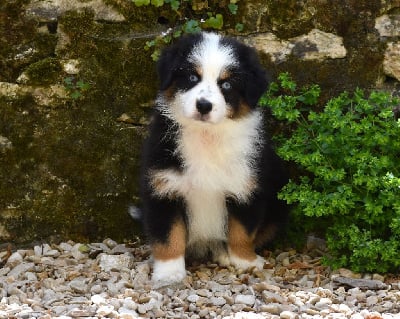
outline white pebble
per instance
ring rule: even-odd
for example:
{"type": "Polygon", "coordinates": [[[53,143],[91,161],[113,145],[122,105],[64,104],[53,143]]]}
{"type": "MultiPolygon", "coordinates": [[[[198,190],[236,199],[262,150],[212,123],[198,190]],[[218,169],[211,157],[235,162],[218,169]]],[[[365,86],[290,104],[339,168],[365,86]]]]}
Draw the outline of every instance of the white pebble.
{"type": "Polygon", "coordinates": [[[30,263],[22,262],[16,266],[8,273],[8,277],[13,277],[16,279],[25,274],[26,272],[34,270],[35,265],[33,264],[35,263],[30,263]]]}
{"type": "Polygon", "coordinates": [[[37,281],[38,279],[36,273],[32,272],[26,272],[25,275],[26,280],[31,281],[37,281]]]}
{"type": "Polygon", "coordinates": [[[235,298],[235,303],[238,304],[243,304],[251,306],[254,305],[256,299],[254,295],[237,295],[235,298]]]}
{"type": "Polygon", "coordinates": [[[222,297],[211,297],[210,300],[211,304],[213,304],[215,306],[222,306],[226,304],[226,300],[222,297]]]}
{"type": "Polygon", "coordinates": [[[96,312],[97,315],[103,317],[107,316],[113,312],[114,308],[113,306],[105,305],[101,305],[96,312]]]}
{"type": "Polygon", "coordinates": [[[123,269],[128,269],[132,268],[134,263],[134,259],[132,255],[128,253],[127,253],[120,255],[109,255],[102,253],[99,258],[99,264],[101,269],[106,272],[113,271],[120,271],[123,269]]]}
{"type": "Polygon", "coordinates": [[[72,247],[73,246],[67,243],[60,243],[59,247],[62,251],[67,252],[71,251],[72,247]]]}
{"type": "Polygon", "coordinates": [[[80,243],[76,244],[72,247],[71,251],[70,251],[73,257],[78,260],[83,260],[81,259],[87,258],[87,255],[81,252],[81,248],[82,244],[78,244],[80,243]]]}
{"type": "Polygon", "coordinates": [[[332,300],[331,300],[328,298],[322,298],[317,302],[315,303],[315,307],[319,309],[324,309],[330,306],[331,304],[332,306],[332,300]]]}
{"type": "Polygon", "coordinates": [[[14,252],[14,254],[13,252],[9,258],[8,257],[7,264],[13,264],[15,265],[21,263],[23,261],[23,257],[18,252],[14,252]]]}
{"type": "Polygon", "coordinates": [[[346,304],[340,304],[339,307],[339,311],[346,314],[349,313],[353,312],[352,311],[346,304]]]}
{"type": "Polygon", "coordinates": [[[191,294],[193,295],[189,295],[187,298],[188,301],[192,303],[195,303],[199,300],[200,296],[196,294],[191,294]]]}
{"type": "Polygon", "coordinates": [[[366,302],[366,306],[369,307],[376,305],[378,303],[379,299],[377,296],[374,295],[372,296],[367,297],[366,302]]]}
{"type": "Polygon", "coordinates": [[[91,298],[92,303],[96,304],[97,305],[101,305],[106,304],[106,301],[104,297],[100,295],[93,295],[91,298]]]}
{"type": "Polygon", "coordinates": [[[266,304],[261,306],[260,309],[263,312],[267,312],[274,315],[279,315],[282,311],[282,306],[279,304],[273,303],[269,303],[271,304],[266,304]]]}
{"type": "Polygon", "coordinates": [[[123,306],[125,308],[132,310],[136,310],[138,307],[137,303],[134,301],[133,301],[131,297],[129,297],[124,299],[122,307],[123,306]]]}
{"type": "Polygon", "coordinates": [[[71,281],[69,285],[72,290],[78,293],[84,293],[88,292],[88,285],[84,282],[82,278],[78,279],[74,279],[73,281],[71,281]]]}
{"type": "Polygon", "coordinates": [[[280,318],[285,319],[294,319],[298,318],[298,315],[297,314],[290,311],[284,311],[280,313],[280,318]]]}

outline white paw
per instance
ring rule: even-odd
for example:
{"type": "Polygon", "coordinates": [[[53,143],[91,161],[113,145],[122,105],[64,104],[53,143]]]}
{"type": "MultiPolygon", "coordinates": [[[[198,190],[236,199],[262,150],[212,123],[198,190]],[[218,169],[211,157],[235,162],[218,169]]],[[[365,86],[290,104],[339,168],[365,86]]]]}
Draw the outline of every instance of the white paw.
{"type": "Polygon", "coordinates": [[[214,258],[212,259],[220,265],[220,266],[225,267],[229,266],[231,263],[230,258],[227,252],[225,251],[224,251],[215,256],[213,256],[214,258]]]}
{"type": "Polygon", "coordinates": [[[174,284],[182,282],[186,276],[185,263],[184,256],[172,260],[164,261],[158,260],[154,260],[152,280],[155,286],[160,287],[174,284]]]}
{"type": "Polygon", "coordinates": [[[231,265],[232,265],[238,269],[242,269],[245,270],[253,268],[260,270],[264,269],[263,268],[265,263],[265,259],[257,254],[256,257],[254,260],[249,260],[241,258],[231,253],[230,257],[230,261],[231,265]]]}

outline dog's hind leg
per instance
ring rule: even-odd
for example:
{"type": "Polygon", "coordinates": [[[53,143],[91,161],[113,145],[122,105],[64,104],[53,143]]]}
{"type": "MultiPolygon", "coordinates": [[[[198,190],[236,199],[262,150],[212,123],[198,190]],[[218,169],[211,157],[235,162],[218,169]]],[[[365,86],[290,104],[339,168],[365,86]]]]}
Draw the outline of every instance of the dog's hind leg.
{"type": "Polygon", "coordinates": [[[230,261],[232,265],[239,269],[249,269],[254,267],[262,270],[265,262],[264,258],[260,256],[255,253],[255,248],[254,244],[255,234],[249,234],[245,227],[234,217],[230,215],[229,222],[228,249],[230,261]]]}

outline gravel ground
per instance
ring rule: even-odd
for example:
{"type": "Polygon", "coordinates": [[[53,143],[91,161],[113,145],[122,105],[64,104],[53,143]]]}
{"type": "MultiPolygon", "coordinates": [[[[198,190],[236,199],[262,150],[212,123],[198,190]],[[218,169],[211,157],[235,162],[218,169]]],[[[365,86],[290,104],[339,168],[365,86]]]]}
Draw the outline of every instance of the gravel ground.
{"type": "Polygon", "coordinates": [[[0,318],[124,318],[227,318],[242,319],[281,318],[285,319],[306,318],[348,318],[361,319],[400,318],[400,283],[394,279],[388,280],[377,274],[359,275],[345,269],[333,272],[321,265],[321,254],[314,250],[302,254],[295,251],[265,252],[266,262],[264,271],[242,272],[212,264],[193,264],[188,267],[188,275],[184,283],[175,287],[156,287],[149,280],[151,268],[149,247],[143,245],[139,246],[119,244],[107,238],[103,243],[83,244],[68,242],[57,245],[40,244],[29,249],[12,250],[7,246],[0,250],[0,318]]]}

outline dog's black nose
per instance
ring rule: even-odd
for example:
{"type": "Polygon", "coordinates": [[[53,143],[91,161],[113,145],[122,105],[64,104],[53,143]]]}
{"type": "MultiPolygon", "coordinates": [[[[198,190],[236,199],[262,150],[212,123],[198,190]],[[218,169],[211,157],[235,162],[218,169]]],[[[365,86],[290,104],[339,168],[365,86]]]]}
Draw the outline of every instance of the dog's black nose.
{"type": "Polygon", "coordinates": [[[208,113],[212,110],[212,103],[207,100],[203,98],[196,101],[196,107],[199,113],[203,115],[204,115],[208,113]]]}

